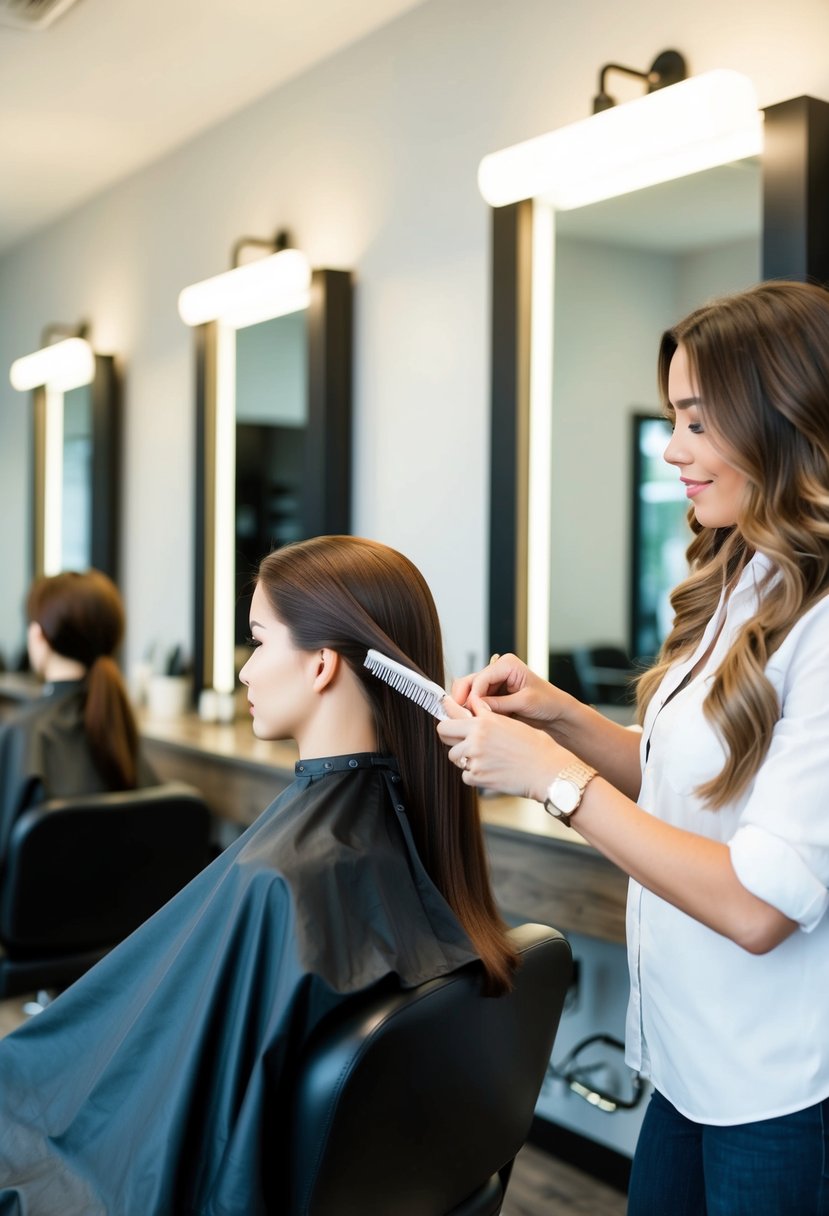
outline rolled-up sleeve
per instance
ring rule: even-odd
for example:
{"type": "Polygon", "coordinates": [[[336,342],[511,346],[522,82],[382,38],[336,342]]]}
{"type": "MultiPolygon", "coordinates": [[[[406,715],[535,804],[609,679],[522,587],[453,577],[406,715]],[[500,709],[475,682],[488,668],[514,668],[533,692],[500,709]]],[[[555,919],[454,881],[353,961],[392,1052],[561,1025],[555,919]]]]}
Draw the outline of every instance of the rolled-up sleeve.
{"type": "Polygon", "coordinates": [[[777,908],[807,932],[815,928],[829,908],[829,697],[829,601],[823,600],[794,628],[766,670],[779,694],[782,712],[773,734],[771,745],[742,811],[737,829],[729,843],[735,874],[749,891],[777,908]]]}
{"type": "Polygon", "coordinates": [[[808,932],[815,928],[829,907],[829,891],[809,867],[797,850],[781,838],[753,825],[741,827],[730,842],[731,861],[736,874],[743,886],[753,894],[769,903],[808,932]]]}

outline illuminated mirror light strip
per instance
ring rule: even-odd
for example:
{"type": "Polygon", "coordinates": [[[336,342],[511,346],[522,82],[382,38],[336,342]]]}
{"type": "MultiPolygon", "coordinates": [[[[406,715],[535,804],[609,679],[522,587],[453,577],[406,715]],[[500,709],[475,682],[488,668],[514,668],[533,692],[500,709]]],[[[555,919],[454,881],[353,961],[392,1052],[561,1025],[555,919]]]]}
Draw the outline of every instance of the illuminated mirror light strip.
{"type": "Polygon", "coordinates": [[[529,198],[542,198],[559,211],[574,208],[762,152],[763,142],[762,113],[758,110],[756,93],[750,79],[734,71],[715,70],[689,79],[482,158],[477,178],[483,198],[494,208],[529,198]]]}
{"type": "Polygon", "coordinates": [[[194,326],[216,320],[235,328],[241,328],[308,307],[311,278],[311,270],[307,258],[297,249],[286,249],[183,289],[179,296],[178,307],[180,316],[187,325],[194,326]]]}
{"type": "Polygon", "coordinates": [[[13,387],[21,392],[44,386],[48,389],[63,392],[91,383],[95,374],[95,358],[90,344],[84,339],[75,337],[62,340],[14,361],[10,369],[10,380],[13,387]]]}
{"type": "Polygon", "coordinates": [[[527,622],[527,665],[546,678],[549,667],[551,532],[551,477],[554,273],[554,210],[542,202],[533,205],[529,415],[527,622]]]}
{"type": "Polygon", "coordinates": [[[236,348],[234,328],[220,323],[217,327],[215,435],[215,508],[213,686],[219,693],[232,693],[235,686],[234,646],[235,626],[235,518],[236,410],[235,406],[236,348]]]}
{"type": "Polygon", "coordinates": [[[45,391],[44,483],[45,489],[43,509],[43,573],[49,577],[63,570],[62,555],[63,477],[64,400],[62,391],[47,387],[45,391]]]}

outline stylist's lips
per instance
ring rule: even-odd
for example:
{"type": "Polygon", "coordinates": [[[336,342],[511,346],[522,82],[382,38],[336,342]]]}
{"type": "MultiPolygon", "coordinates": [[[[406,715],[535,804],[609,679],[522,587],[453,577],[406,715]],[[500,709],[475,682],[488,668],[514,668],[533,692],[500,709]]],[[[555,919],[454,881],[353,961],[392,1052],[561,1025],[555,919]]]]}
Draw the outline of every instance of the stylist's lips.
{"type": "Polygon", "coordinates": [[[254,713],[254,706],[252,702],[249,702],[249,712],[252,716],[254,713]]]}

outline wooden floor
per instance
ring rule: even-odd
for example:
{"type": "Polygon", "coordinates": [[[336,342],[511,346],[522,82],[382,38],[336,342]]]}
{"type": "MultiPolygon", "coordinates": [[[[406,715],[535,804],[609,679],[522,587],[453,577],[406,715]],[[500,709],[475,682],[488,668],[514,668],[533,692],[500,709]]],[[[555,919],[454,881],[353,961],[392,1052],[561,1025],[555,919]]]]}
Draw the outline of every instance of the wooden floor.
{"type": "Polygon", "coordinates": [[[21,1010],[22,1002],[27,998],[19,997],[0,1001],[0,1037],[9,1033],[24,1021],[25,1017],[21,1010]]]}
{"type": "MultiPolygon", "coordinates": [[[[512,1174],[507,1197],[501,1216],[624,1216],[626,1205],[625,1197],[616,1190],[599,1182],[530,1144],[519,1152],[512,1174]]],[[[21,1010],[23,997],[0,1001],[0,1036],[9,1032],[26,1019],[21,1010]]]]}
{"type": "Polygon", "coordinates": [[[617,1190],[600,1182],[552,1156],[543,1150],[528,1144],[521,1151],[516,1159],[501,1216],[624,1216],[626,1209],[626,1197],[617,1190]]]}

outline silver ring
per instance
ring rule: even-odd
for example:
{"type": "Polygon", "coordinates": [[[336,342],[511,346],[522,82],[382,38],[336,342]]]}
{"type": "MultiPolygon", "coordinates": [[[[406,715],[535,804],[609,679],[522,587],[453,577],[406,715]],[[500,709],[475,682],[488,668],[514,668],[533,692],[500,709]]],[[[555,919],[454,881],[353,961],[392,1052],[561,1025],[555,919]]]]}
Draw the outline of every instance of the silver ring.
{"type": "Polygon", "coordinates": [[[467,758],[464,754],[460,760],[459,765],[461,769],[466,769],[467,765],[467,758]]]}

